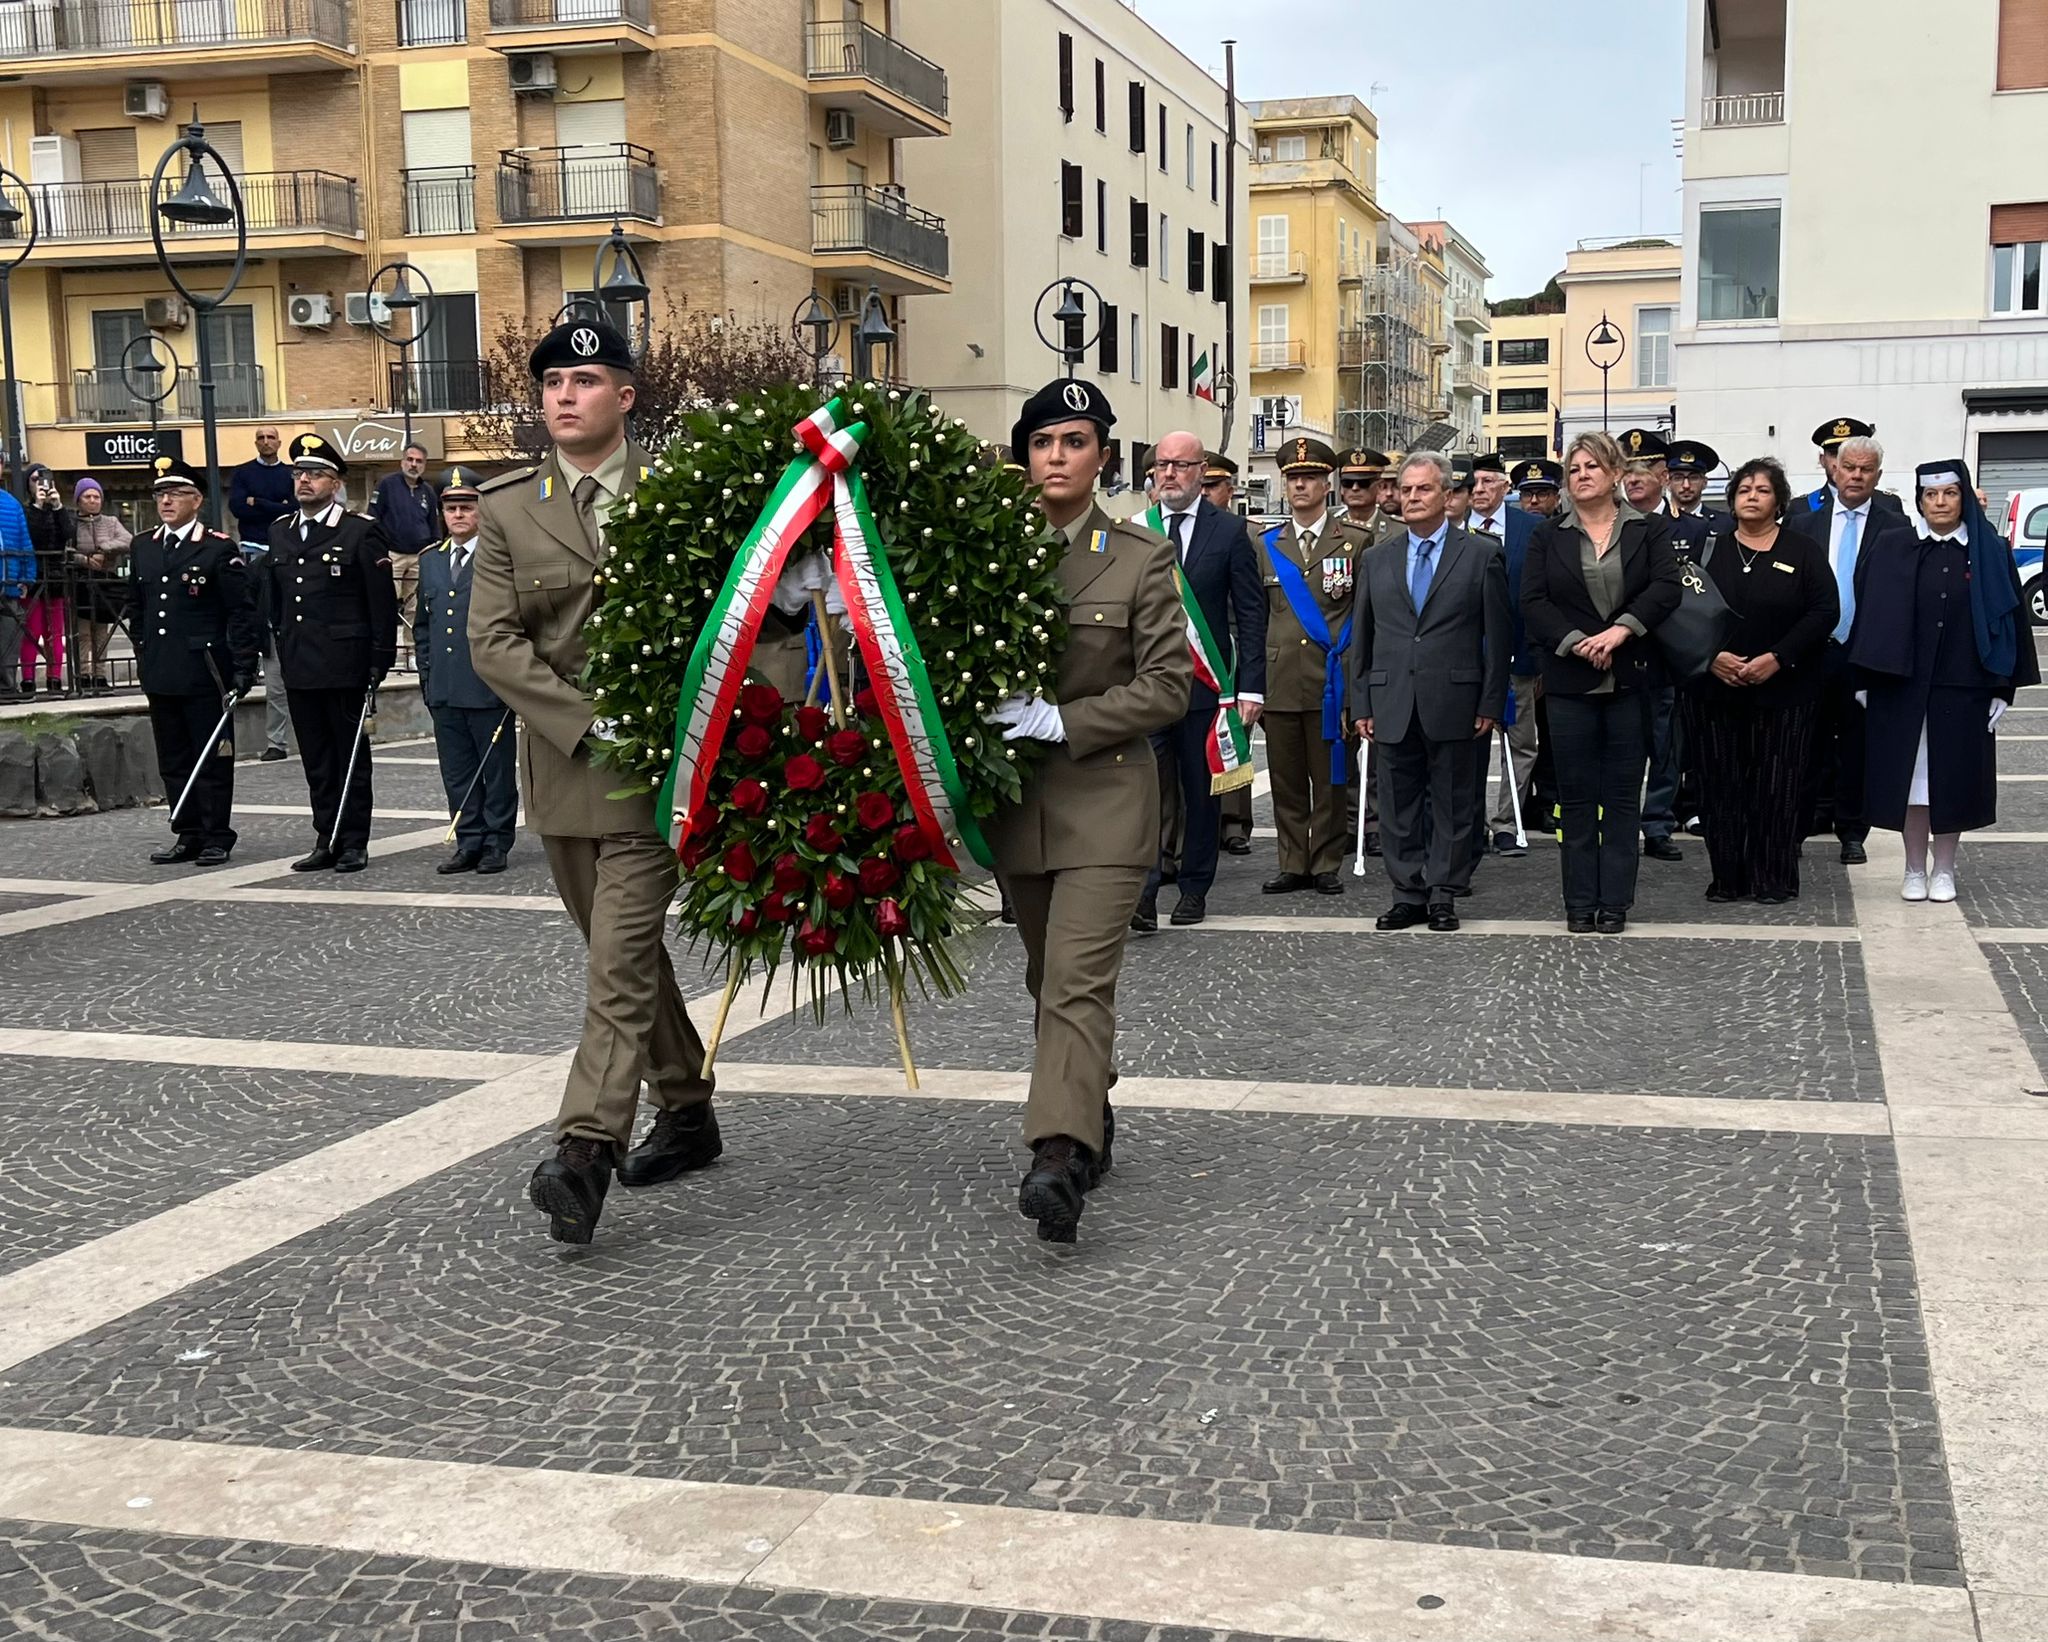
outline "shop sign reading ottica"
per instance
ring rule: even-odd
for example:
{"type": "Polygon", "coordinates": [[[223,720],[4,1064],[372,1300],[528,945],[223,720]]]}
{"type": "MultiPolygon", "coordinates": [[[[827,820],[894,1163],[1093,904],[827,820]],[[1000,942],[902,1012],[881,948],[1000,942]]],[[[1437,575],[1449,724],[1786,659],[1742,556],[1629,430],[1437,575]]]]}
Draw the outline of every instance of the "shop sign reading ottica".
{"type": "Polygon", "coordinates": [[[160,455],[182,460],[184,456],[183,430],[179,428],[162,428],[152,431],[86,434],[86,468],[91,469],[150,466],[160,455]]]}
{"type": "MultiPolygon", "coordinates": [[[[403,418],[366,418],[352,422],[319,424],[316,431],[336,447],[352,466],[397,466],[407,438],[403,418]]],[[[425,448],[429,461],[439,461],[446,451],[440,419],[415,419],[410,437],[425,448]]]]}

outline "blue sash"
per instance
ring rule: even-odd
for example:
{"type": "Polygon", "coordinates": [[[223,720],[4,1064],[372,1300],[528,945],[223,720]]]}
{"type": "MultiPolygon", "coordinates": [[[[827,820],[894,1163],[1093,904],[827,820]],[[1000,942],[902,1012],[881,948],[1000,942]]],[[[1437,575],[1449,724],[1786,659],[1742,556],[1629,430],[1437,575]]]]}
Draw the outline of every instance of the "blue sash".
{"type": "Polygon", "coordinates": [[[1348,614],[1333,645],[1323,613],[1298,566],[1277,548],[1282,526],[1273,526],[1263,536],[1263,546],[1284,595],[1304,633],[1324,654],[1325,676],[1322,703],[1322,734],[1330,749],[1330,782],[1334,787],[1347,784],[1348,764],[1343,721],[1345,696],[1341,661],[1351,642],[1351,620],[1348,614]]]}

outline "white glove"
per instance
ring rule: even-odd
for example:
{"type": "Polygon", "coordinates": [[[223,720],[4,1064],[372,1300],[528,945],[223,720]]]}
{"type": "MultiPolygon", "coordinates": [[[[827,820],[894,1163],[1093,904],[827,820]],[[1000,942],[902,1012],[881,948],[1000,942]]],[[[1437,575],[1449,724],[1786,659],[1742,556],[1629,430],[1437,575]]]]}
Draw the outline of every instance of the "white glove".
{"type": "Polygon", "coordinates": [[[1859,690],[1854,693],[1854,699],[1859,706],[1867,708],[1868,704],[1868,690],[1859,690]]]}
{"type": "Polygon", "coordinates": [[[1994,731],[2010,705],[2003,700],[1993,699],[1989,707],[1989,728],[1994,731]]]}
{"type": "Polygon", "coordinates": [[[587,738],[606,743],[615,743],[620,739],[621,725],[617,718],[596,718],[587,734],[587,738]]]}
{"type": "Polygon", "coordinates": [[[988,718],[989,722],[1003,727],[1005,742],[1027,739],[1053,743],[1065,743],[1067,736],[1058,708],[1037,695],[1006,698],[988,718]]]}
{"type": "MultiPolygon", "coordinates": [[[[772,601],[775,607],[786,615],[795,616],[806,613],[810,609],[812,592],[821,589],[836,590],[836,584],[829,574],[824,558],[819,554],[813,553],[787,564],[772,594],[772,601]]],[[[828,590],[828,611],[833,593],[828,590]]]]}

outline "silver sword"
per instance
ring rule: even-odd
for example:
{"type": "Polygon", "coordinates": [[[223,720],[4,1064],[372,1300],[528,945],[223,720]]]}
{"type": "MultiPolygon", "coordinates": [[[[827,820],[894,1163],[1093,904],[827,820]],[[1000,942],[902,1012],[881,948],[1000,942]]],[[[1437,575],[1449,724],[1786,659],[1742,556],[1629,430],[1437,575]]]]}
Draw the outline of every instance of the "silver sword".
{"type": "Polygon", "coordinates": [[[215,756],[219,738],[228,726],[241,697],[238,693],[230,692],[226,697],[222,717],[207,740],[205,753],[194,761],[193,768],[176,804],[169,814],[169,825],[176,831],[178,817],[189,799],[208,758],[215,756]]]}
{"type": "Polygon", "coordinates": [[[377,688],[373,683],[366,691],[363,706],[344,778],[344,783],[337,802],[334,823],[323,846],[331,852],[341,823],[358,758],[364,740],[377,688]]]}

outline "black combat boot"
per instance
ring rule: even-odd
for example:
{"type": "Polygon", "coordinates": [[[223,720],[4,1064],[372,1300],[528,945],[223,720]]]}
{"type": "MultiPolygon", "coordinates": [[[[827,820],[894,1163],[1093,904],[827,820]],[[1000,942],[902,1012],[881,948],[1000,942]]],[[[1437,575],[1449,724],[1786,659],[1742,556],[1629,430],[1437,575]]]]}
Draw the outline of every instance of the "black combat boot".
{"type": "Polygon", "coordinates": [[[1085,1145],[1063,1134],[1034,1143],[1034,1165],[1021,1182],[1019,1204],[1021,1214],[1038,1222],[1037,1234],[1041,1241],[1074,1242],[1085,1196],[1093,1181],[1096,1166],[1094,1156],[1085,1145]]]}
{"type": "Polygon", "coordinates": [[[715,1113],[708,1099],[686,1107],[660,1110],[645,1138],[628,1152],[616,1171],[619,1184],[634,1189],[670,1182],[683,1174],[708,1166],[722,1154],[722,1143],[715,1113]]]}
{"type": "Polygon", "coordinates": [[[556,1241],[571,1244],[591,1243],[613,1170],[611,1143],[572,1135],[559,1141],[555,1155],[538,1165],[530,1180],[529,1197],[534,1206],[550,1216],[550,1235],[556,1241]]]}

